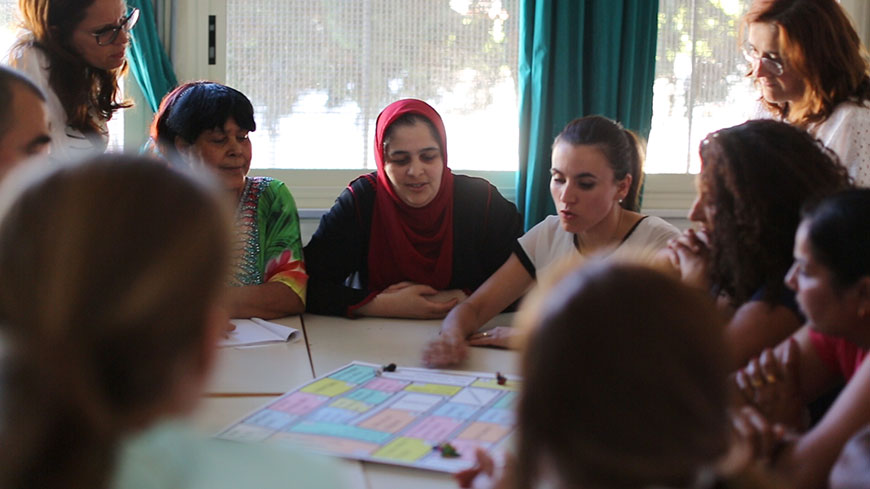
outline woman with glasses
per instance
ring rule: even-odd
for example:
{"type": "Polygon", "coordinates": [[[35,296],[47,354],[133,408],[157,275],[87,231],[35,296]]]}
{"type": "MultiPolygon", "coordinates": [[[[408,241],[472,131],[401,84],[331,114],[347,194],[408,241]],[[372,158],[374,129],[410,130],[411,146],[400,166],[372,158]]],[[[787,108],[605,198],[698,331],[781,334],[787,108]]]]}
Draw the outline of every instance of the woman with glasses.
{"type": "Polygon", "coordinates": [[[129,30],[137,23],[139,12],[136,8],[128,9],[123,0],[19,0],[20,16],[24,30],[11,51],[10,64],[25,73],[46,93],[52,141],[50,152],[52,159],[62,161],[104,152],[108,142],[107,122],[117,110],[130,107],[131,102],[120,100],[119,78],[126,70],[125,50],[130,38],[129,30]]]}
{"type": "Polygon", "coordinates": [[[748,34],[743,53],[751,64],[750,74],[761,91],[763,104],[775,117],[807,130],[834,151],[859,186],[870,186],[870,101],[870,65],[860,39],[842,7],[834,0],[754,0],[744,20],[744,27],[748,34]]]}

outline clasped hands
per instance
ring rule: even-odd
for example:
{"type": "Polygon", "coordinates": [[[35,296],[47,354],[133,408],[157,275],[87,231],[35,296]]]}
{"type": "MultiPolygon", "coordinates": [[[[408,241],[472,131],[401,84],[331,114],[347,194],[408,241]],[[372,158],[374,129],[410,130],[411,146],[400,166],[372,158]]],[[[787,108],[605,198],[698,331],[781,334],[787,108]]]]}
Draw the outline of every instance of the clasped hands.
{"type": "Polygon", "coordinates": [[[697,231],[689,228],[679,236],[669,241],[666,253],[671,265],[679,271],[682,281],[691,286],[705,290],[709,290],[709,277],[708,273],[710,254],[709,234],[703,230],[697,231]]]}
{"type": "Polygon", "coordinates": [[[751,450],[753,458],[768,459],[774,457],[782,446],[807,428],[808,422],[807,412],[800,394],[798,374],[799,358],[799,349],[795,339],[790,339],[784,346],[776,351],[768,348],[732,376],[732,385],[738,393],[738,403],[742,404],[731,416],[736,435],[745,442],[751,450]]]}
{"type": "Polygon", "coordinates": [[[440,291],[428,285],[406,281],[391,285],[382,291],[368,303],[358,309],[358,313],[367,316],[374,316],[395,317],[417,319],[437,319],[445,317],[448,312],[459,303],[465,300],[467,296],[464,291],[457,289],[444,290],[440,291]]]}

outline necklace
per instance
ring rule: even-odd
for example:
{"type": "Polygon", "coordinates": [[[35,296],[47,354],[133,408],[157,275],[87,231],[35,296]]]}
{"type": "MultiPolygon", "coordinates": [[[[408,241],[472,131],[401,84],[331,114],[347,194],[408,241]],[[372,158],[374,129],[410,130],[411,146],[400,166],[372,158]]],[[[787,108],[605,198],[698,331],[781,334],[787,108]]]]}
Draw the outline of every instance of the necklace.
{"type": "MultiPolygon", "coordinates": [[[[616,226],[606,241],[605,246],[608,246],[616,240],[618,236],[625,211],[619,206],[619,215],[616,226]]],[[[574,235],[574,243],[577,250],[579,254],[583,255],[583,250],[587,247],[579,233],[574,235]]]]}

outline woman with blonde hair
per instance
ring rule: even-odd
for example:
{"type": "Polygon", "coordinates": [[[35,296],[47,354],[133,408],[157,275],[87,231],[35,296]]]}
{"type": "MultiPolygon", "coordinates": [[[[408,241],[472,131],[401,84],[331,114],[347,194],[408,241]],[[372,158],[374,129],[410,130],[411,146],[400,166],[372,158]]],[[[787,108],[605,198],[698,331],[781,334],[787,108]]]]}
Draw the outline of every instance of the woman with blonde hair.
{"type": "Polygon", "coordinates": [[[866,143],[870,135],[870,61],[858,35],[841,5],[836,0],[754,0],[743,22],[743,29],[748,33],[743,53],[751,64],[750,74],[761,91],[761,103],[775,117],[807,130],[834,151],[859,186],[870,186],[870,146],[866,143]]]}
{"type": "Polygon", "coordinates": [[[336,487],[334,476],[321,462],[292,454],[199,438],[175,418],[187,416],[197,404],[215,359],[217,343],[228,322],[220,300],[228,268],[229,240],[227,212],[210,186],[152,160],[125,156],[103,156],[80,165],[62,167],[38,178],[23,189],[0,216],[0,333],[3,343],[0,364],[0,488],[71,488],[290,487],[336,487]]]}
{"type": "Polygon", "coordinates": [[[120,100],[121,92],[119,82],[127,67],[125,53],[132,29],[139,18],[139,9],[128,8],[123,0],[19,0],[19,12],[22,22],[22,33],[10,52],[10,64],[28,75],[46,95],[51,134],[51,159],[62,162],[104,152],[108,142],[108,129],[106,124],[118,110],[131,107],[131,103],[120,100]]]}

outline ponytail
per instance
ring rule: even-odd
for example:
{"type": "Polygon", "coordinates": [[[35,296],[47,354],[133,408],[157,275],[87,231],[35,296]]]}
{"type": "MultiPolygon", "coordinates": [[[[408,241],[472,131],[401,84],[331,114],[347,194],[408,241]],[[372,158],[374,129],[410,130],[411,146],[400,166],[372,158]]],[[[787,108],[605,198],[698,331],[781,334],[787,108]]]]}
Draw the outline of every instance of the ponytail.
{"type": "Polygon", "coordinates": [[[640,211],[641,203],[641,193],[644,178],[643,165],[645,158],[645,144],[637,134],[630,130],[622,128],[622,130],[629,147],[626,153],[629,157],[627,159],[630,166],[628,173],[632,178],[629,190],[621,205],[624,209],[636,212],[640,211]]]}

